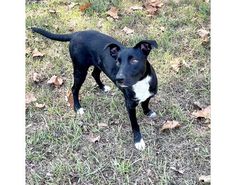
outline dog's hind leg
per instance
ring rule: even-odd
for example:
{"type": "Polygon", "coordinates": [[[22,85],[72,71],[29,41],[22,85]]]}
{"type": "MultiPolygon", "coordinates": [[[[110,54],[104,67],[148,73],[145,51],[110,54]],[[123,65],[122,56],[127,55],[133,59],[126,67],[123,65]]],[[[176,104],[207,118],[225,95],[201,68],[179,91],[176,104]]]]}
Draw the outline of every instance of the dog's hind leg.
{"type": "Polygon", "coordinates": [[[79,92],[80,89],[85,80],[87,74],[88,66],[80,66],[78,62],[76,64],[74,61],[73,65],[74,69],[73,77],[74,75],[74,83],[72,87],[72,91],[74,103],[74,111],[79,114],[82,115],[84,112],[83,108],[81,106],[78,98],[79,92]]]}
{"type": "Polygon", "coordinates": [[[144,114],[151,118],[155,118],[157,115],[154,111],[150,110],[148,104],[149,106],[149,102],[151,98],[150,97],[143,102],[141,102],[141,104],[144,114]]]}
{"type": "Polygon", "coordinates": [[[92,75],[99,87],[99,88],[105,92],[108,92],[110,89],[110,87],[106,85],[105,85],[101,82],[100,77],[101,70],[98,68],[94,66],[94,71],[93,69],[92,75]]]}

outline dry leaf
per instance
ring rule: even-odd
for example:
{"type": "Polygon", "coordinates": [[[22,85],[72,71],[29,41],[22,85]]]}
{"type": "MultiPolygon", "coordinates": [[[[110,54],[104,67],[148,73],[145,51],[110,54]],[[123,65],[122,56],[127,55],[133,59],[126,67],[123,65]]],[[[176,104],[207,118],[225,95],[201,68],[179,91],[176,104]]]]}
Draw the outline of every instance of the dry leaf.
{"type": "Polygon", "coordinates": [[[192,113],[193,116],[197,118],[204,118],[211,119],[211,107],[209,104],[209,106],[201,110],[195,111],[192,113]]]}
{"type": "Polygon", "coordinates": [[[184,170],[181,170],[174,167],[170,167],[170,169],[174,170],[174,171],[179,173],[182,174],[184,173],[184,170]]]}
{"type": "Polygon", "coordinates": [[[164,122],[163,126],[161,126],[163,127],[159,130],[162,131],[169,129],[172,129],[180,127],[180,125],[178,121],[173,121],[175,120],[171,121],[168,121],[164,122]]]}
{"type": "Polygon", "coordinates": [[[35,105],[35,107],[40,108],[44,108],[45,106],[44,102],[43,104],[40,104],[36,102],[35,105]]]}
{"type": "Polygon", "coordinates": [[[61,86],[63,83],[63,79],[55,75],[53,75],[47,83],[48,84],[54,84],[56,86],[61,86]]]}
{"type": "Polygon", "coordinates": [[[199,177],[199,182],[201,182],[205,184],[210,184],[211,180],[211,176],[210,175],[206,176],[203,175],[199,177]]]}
{"type": "Polygon", "coordinates": [[[117,19],[119,18],[118,13],[118,9],[115,7],[111,7],[110,10],[107,11],[107,14],[112,17],[112,18],[117,19]]]}
{"type": "Polygon", "coordinates": [[[99,128],[108,127],[108,124],[104,123],[98,123],[98,126],[99,128]]]}
{"type": "Polygon", "coordinates": [[[135,6],[132,6],[131,5],[130,10],[143,10],[143,7],[142,6],[134,5],[135,6]]]}
{"type": "Polygon", "coordinates": [[[155,15],[157,13],[158,9],[162,7],[164,4],[165,3],[163,3],[159,0],[146,0],[146,3],[145,1],[144,5],[147,11],[150,15],[155,15]]]}
{"type": "Polygon", "coordinates": [[[91,143],[95,143],[99,141],[100,140],[100,136],[95,136],[92,134],[91,134],[87,136],[88,141],[93,142],[91,143]]]}
{"type": "Polygon", "coordinates": [[[37,48],[35,48],[32,53],[32,56],[35,57],[43,57],[45,55],[43,53],[39,52],[37,48]]]}
{"type": "Polygon", "coordinates": [[[179,58],[177,58],[171,61],[171,67],[174,71],[178,72],[180,68],[181,64],[181,62],[179,58]]]}
{"type": "Polygon", "coordinates": [[[34,82],[40,82],[42,77],[41,76],[41,75],[35,72],[33,73],[33,77],[32,77],[34,82]]]}
{"type": "Polygon", "coordinates": [[[87,3],[83,5],[82,4],[79,8],[81,12],[82,10],[82,12],[86,10],[91,7],[92,4],[91,3],[87,3]]]}
{"type": "Polygon", "coordinates": [[[209,40],[209,36],[210,32],[204,29],[200,29],[197,31],[198,35],[202,38],[202,41],[203,43],[207,43],[209,40]]]}
{"type": "Polygon", "coordinates": [[[130,34],[134,33],[134,30],[131,29],[125,26],[123,29],[123,30],[126,34],[130,34]]]}
{"type": "Polygon", "coordinates": [[[25,103],[28,104],[37,100],[33,93],[26,93],[25,98],[25,103]]]}
{"type": "Polygon", "coordinates": [[[74,103],[72,91],[68,90],[70,91],[67,91],[66,97],[66,101],[67,101],[71,109],[72,108],[73,110],[74,106],[74,103]]]}
{"type": "Polygon", "coordinates": [[[150,15],[155,15],[158,9],[155,7],[149,6],[151,5],[147,5],[145,6],[147,11],[150,15]]]}

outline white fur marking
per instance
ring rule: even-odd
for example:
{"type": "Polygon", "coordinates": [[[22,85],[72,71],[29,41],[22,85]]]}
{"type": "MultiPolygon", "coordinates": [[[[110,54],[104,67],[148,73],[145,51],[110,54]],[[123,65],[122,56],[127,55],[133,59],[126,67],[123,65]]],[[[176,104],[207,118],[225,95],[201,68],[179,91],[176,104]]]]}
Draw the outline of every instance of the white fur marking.
{"type": "Polygon", "coordinates": [[[77,115],[78,113],[81,117],[84,113],[84,109],[82,108],[81,108],[77,111],[77,115]]]}
{"type": "Polygon", "coordinates": [[[153,95],[153,94],[149,92],[149,88],[150,86],[149,81],[150,83],[151,78],[152,77],[148,76],[142,80],[137,82],[137,83],[132,86],[135,93],[135,98],[136,98],[140,101],[138,102],[142,102],[144,101],[152,95],[153,95]]]}
{"type": "Polygon", "coordinates": [[[153,112],[147,117],[152,118],[154,118],[158,115],[154,112],[153,112]]]}
{"type": "Polygon", "coordinates": [[[104,87],[103,86],[104,92],[108,92],[112,89],[108,86],[106,84],[104,87]]]}
{"type": "Polygon", "coordinates": [[[140,150],[144,150],[145,148],[145,144],[142,138],[140,141],[140,142],[135,143],[135,145],[136,149],[140,150]]]}

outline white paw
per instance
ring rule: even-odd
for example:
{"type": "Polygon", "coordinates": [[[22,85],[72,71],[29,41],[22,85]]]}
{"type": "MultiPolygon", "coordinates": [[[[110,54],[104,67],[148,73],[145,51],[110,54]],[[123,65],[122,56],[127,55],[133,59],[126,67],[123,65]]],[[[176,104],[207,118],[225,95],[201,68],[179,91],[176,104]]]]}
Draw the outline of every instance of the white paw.
{"type": "Polygon", "coordinates": [[[153,112],[147,117],[152,118],[158,117],[157,116],[157,114],[155,112],[153,112]]]}
{"type": "Polygon", "coordinates": [[[145,148],[145,144],[142,138],[140,141],[140,142],[135,143],[135,145],[136,149],[140,150],[144,150],[145,148]]]}
{"type": "Polygon", "coordinates": [[[108,92],[112,89],[108,86],[106,84],[103,88],[103,89],[104,92],[108,92]]]}
{"type": "Polygon", "coordinates": [[[84,109],[82,108],[81,108],[77,111],[77,115],[78,113],[81,117],[84,113],[84,109]]]}

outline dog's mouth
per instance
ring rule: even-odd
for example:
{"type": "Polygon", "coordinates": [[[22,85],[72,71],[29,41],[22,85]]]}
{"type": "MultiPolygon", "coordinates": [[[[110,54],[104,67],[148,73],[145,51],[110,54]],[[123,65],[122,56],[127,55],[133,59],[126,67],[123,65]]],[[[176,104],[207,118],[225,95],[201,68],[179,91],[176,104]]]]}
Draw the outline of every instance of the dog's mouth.
{"type": "Polygon", "coordinates": [[[129,87],[123,83],[125,82],[120,82],[116,81],[116,85],[123,88],[129,87]]]}

